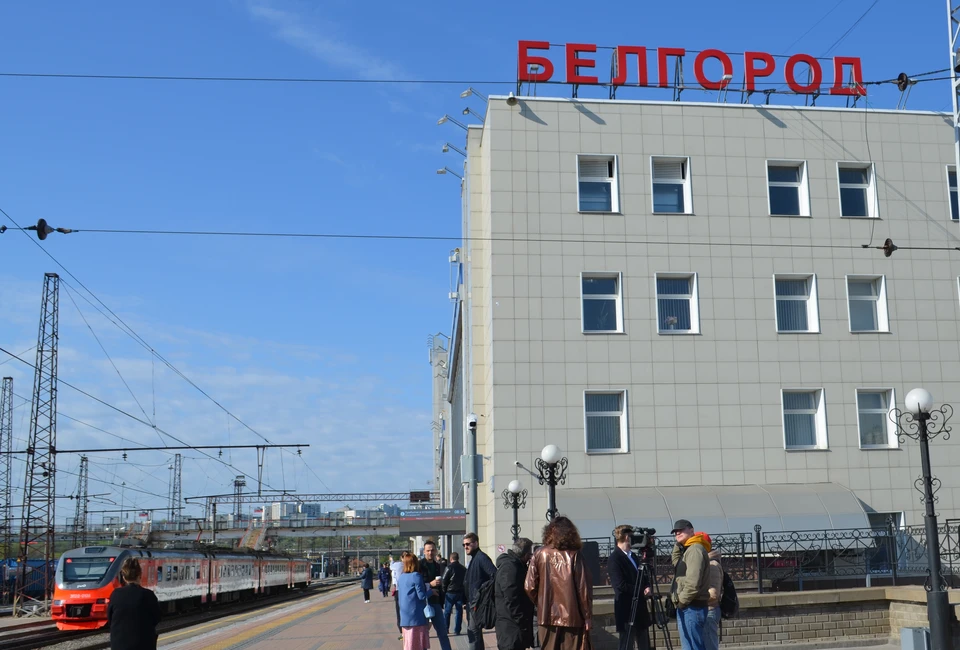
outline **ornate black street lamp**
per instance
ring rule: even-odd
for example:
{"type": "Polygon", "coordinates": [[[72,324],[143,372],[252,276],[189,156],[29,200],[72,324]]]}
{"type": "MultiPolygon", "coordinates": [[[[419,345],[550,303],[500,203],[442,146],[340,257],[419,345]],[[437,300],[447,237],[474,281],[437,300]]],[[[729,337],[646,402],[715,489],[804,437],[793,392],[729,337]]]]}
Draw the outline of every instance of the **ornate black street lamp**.
{"type": "Polygon", "coordinates": [[[941,574],[940,551],[937,515],[934,509],[935,495],[941,485],[941,481],[931,475],[929,451],[929,440],[942,434],[943,441],[949,439],[951,429],[946,424],[953,414],[953,408],[947,403],[933,410],[933,396],[925,389],[915,388],[906,395],[905,401],[906,411],[895,409],[890,416],[897,426],[900,443],[907,437],[920,442],[922,476],[915,483],[915,488],[923,494],[921,501],[926,507],[924,516],[929,577],[926,582],[928,618],[930,626],[932,650],[952,650],[950,627],[950,607],[944,581],[941,574]]]}
{"type": "Polygon", "coordinates": [[[519,536],[520,531],[520,527],[518,523],[518,508],[525,508],[525,501],[528,493],[523,487],[519,480],[512,480],[502,494],[505,508],[512,508],[513,512],[513,524],[510,529],[513,541],[516,542],[519,536]]]}
{"type": "Polygon", "coordinates": [[[550,444],[543,448],[540,457],[534,462],[539,474],[538,479],[539,485],[548,484],[548,506],[546,517],[548,521],[552,521],[558,514],[556,503],[556,484],[565,484],[567,466],[568,462],[567,458],[563,457],[562,452],[558,446],[550,444]]]}

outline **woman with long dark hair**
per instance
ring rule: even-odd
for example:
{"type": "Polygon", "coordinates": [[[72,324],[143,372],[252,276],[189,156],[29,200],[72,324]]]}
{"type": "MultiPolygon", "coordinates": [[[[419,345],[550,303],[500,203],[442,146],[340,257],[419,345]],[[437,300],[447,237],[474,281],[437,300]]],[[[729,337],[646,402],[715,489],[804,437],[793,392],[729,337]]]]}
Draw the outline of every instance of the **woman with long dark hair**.
{"type": "Polygon", "coordinates": [[[590,631],[592,623],[592,585],[590,576],[581,554],[582,542],[577,528],[568,517],[558,516],[543,528],[543,545],[536,553],[530,563],[525,582],[525,591],[537,607],[540,643],[543,650],[591,650],[590,631]]]}

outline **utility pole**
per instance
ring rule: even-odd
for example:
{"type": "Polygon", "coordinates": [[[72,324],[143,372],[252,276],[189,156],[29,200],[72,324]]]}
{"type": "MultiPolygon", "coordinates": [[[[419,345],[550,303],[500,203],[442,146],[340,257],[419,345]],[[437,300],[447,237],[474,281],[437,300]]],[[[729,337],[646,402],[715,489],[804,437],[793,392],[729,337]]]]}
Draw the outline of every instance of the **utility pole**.
{"type": "Polygon", "coordinates": [[[236,519],[240,520],[242,514],[241,509],[243,498],[243,489],[246,485],[245,475],[237,475],[234,481],[235,506],[234,511],[236,519]]]}
{"type": "MultiPolygon", "coordinates": [[[[0,516],[2,520],[0,527],[0,535],[2,535],[2,551],[4,559],[10,558],[11,553],[10,535],[11,537],[12,493],[11,485],[12,473],[11,469],[12,458],[10,454],[4,454],[0,461],[0,516]]],[[[4,377],[0,391],[0,452],[8,452],[12,450],[13,416],[13,377],[4,377]]]]}
{"type": "Polygon", "coordinates": [[[173,523],[179,520],[182,498],[182,457],[180,453],[175,454],[173,464],[169,467],[172,471],[169,501],[170,519],[173,523]]]}
{"type": "Polygon", "coordinates": [[[86,546],[87,511],[88,509],[88,458],[85,456],[81,456],[80,461],[75,519],[75,526],[73,543],[75,548],[86,546]]]}
{"type": "Polygon", "coordinates": [[[19,566],[13,604],[13,616],[35,615],[46,616],[52,588],[52,577],[48,569],[53,559],[54,545],[57,376],[58,323],[59,309],[59,276],[54,273],[45,273],[36,359],[26,466],[22,524],[18,557],[19,566]],[[30,567],[31,560],[38,566],[30,567]]]}

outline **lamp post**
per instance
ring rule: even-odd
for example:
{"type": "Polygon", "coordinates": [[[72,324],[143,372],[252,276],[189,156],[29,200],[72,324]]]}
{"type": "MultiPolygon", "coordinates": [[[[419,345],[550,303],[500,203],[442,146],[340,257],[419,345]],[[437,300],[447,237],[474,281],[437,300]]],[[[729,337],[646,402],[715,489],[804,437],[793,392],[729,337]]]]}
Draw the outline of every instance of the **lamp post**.
{"type": "Polygon", "coordinates": [[[946,424],[953,414],[953,408],[947,403],[933,410],[933,396],[925,389],[915,388],[906,395],[905,402],[906,410],[894,409],[890,416],[896,425],[899,440],[903,443],[905,436],[920,442],[922,476],[915,483],[915,488],[922,493],[922,502],[925,506],[925,527],[929,578],[926,582],[928,619],[930,625],[932,650],[951,650],[950,615],[948,596],[940,570],[939,540],[937,515],[934,509],[935,495],[942,483],[931,475],[929,451],[929,440],[942,434],[944,440],[949,439],[951,429],[946,424]]]}
{"type": "Polygon", "coordinates": [[[527,496],[527,491],[523,488],[522,483],[518,480],[512,480],[502,494],[505,508],[512,508],[513,512],[513,524],[511,527],[512,538],[515,543],[518,538],[520,531],[520,527],[518,523],[518,509],[525,507],[525,500],[527,496]]]}
{"type": "Polygon", "coordinates": [[[536,459],[535,465],[539,473],[538,479],[539,485],[548,484],[548,506],[546,517],[548,521],[552,521],[558,514],[556,503],[556,484],[565,484],[568,459],[562,456],[562,452],[557,445],[549,444],[542,449],[540,457],[536,459]]]}

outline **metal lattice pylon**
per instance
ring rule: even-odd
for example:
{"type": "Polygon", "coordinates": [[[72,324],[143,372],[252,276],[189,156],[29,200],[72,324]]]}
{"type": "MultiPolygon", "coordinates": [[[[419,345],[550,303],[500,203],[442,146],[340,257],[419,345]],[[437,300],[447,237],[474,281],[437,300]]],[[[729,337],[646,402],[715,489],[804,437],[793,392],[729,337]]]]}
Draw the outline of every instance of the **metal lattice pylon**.
{"type": "Polygon", "coordinates": [[[171,467],[172,473],[169,502],[170,520],[174,522],[179,520],[182,498],[182,457],[180,453],[176,453],[174,457],[173,465],[171,467]]]}
{"type": "MultiPolygon", "coordinates": [[[[12,464],[13,404],[13,378],[4,376],[0,390],[0,454],[0,501],[0,535],[2,535],[2,551],[4,559],[11,557],[12,507],[12,464]]],[[[4,590],[8,584],[4,580],[4,590]]]]}
{"type": "Polygon", "coordinates": [[[47,613],[53,582],[51,567],[54,550],[55,485],[57,374],[59,278],[57,274],[46,273],[44,282],[27,453],[22,525],[20,536],[17,578],[14,594],[13,611],[15,616],[43,615],[47,613]]]}
{"type": "Polygon", "coordinates": [[[947,0],[950,55],[950,69],[952,92],[953,123],[955,132],[955,173],[960,171],[960,80],[958,80],[958,65],[960,65],[960,54],[957,50],[960,39],[960,4],[953,0],[947,0]]]}
{"type": "Polygon", "coordinates": [[[89,473],[88,458],[82,455],[80,461],[78,484],[76,510],[75,515],[74,538],[73,543],[75,548],[86,546],[86,541],[88,510],[88,480],[89,473]]]}

